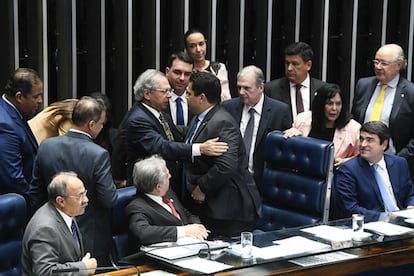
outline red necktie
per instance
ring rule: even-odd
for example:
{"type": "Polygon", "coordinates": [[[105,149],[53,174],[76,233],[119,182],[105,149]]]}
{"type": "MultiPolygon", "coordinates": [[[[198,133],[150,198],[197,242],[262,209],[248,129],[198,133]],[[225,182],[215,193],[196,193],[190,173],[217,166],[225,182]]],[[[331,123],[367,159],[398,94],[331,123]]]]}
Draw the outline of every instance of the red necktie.
{"type": "Polygon", "coordinates": [[[164,196],[162,197],[162,201],[168,205],[172,211],[172,214],[176,217],[178,218],[179,217],[177,212],[171,200],[168,198],[164,196]]]}
{"type": "Polygon", "coordinates": [[[302,86],[301,84],[296,84],[296,102],[297,114],[304,112],[304,109],[302,97],[300,90],[302,86]]]}

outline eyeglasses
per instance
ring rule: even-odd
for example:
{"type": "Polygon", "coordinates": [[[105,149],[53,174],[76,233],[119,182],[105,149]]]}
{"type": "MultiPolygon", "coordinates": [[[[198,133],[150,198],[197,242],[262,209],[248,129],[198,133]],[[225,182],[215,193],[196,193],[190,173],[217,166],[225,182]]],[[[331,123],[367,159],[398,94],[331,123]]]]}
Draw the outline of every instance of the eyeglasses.
{"type": "Polygon", "coordinates": [[[87,193],[87,190],[85,190],[85,191],[81,193],[78,195],[69,195],[66,197],[73,197],[77,199],[79,202],[80,200],[85,198],[87,193]]]}
{"type": "Polygon", "coordinates": [[[397,61],[389,61],[391,62],[385,61],[381,61],[374,59],[373,61],[372,59],[372,64],[373,62],[374,66],[379,66],[386,67],[396,62],[397,61]]]}
{"type": "Polygon", "coordinates": [[[163,93],[163,94],[172,93],[174,92],[174,89],[171,88],[163,89],[156,88],[152,88],[149,90],[156,91],[163,93]]]}

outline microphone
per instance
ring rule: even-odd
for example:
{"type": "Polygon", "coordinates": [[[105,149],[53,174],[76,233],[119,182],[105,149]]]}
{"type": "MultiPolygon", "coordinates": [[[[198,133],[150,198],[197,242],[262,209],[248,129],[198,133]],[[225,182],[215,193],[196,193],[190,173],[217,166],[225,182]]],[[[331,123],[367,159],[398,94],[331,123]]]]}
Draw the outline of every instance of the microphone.
{"type": "MultiPolygon", "coordinates": [[[[113,266],[101,267],[97,267],[94,272],[105,271],[103,270],[108,271],[106,270],[114,271],[122,269],[134,268],[135,269],[137,273],[136,275],[139,276],[140,274],[138,267],[132,265],[120,266],[115,265],[113,266]]],[[[78,272],[82,271],[91,270],[91,269],[75,267],[69,267],[65,268],[52,269],[52,274],[68,273],[73,272],[78,272]]]]}

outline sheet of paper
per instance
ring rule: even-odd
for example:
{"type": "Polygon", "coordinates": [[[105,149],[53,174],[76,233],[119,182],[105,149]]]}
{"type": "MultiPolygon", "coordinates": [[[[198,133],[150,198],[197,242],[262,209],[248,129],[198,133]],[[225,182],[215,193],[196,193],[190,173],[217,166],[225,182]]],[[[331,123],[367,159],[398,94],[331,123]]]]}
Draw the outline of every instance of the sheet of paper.
{"type": "Polygon", "coordinates": [[[283,257],[293,256],[299,254],[316,252],[320,250],[329,249],[332,247],[330,245],[319,242],[314,241],[303,237],[295,236],[290,238],[279,240],[272,242],[276,245],[260,248],[254,247],[252,251],[253,256],[257,258],[267,259],[271,259],[283,257]]]}
{"type": "Polygon", "coordinates": [[[148,272],[140,273],[140,275],[145,276],[173,276],[177,274],[173,274],[165,271],[159,270],[156,270],[148,272]]]}
{"type": "MultiPolygon", "coordinates": [[[[332,226],[324,225],[320,225],[316,226],[302,229],[301,231],[313,234],[318,237],[332,242],[336,242],[351,241],[353,238],[355,234],[352,229],[348,228],[345,229],[332,226]]],[[[368,238],[372,234],[368,233],[364,233],[364,238],[368,238]]]]}
{"type": "Polygon", "coordinates": [[[196,271],[207,274],[215,273],[227,269],[231,268],[232,266],[222,263],[215,261],[213,261],[196,257],[180,261],[174,262],[174,264],[178,266],[196,271]]]}
{"type": "Polygon", "coordinates": [[[354,259],[359,257],[357,255],[351,254],[344,252],[339,251],[337,252],[333,252],[321,254],[313,256],[299,258],[292,260],[288,260],[291,262],[304,267],[323,264],[342,261],[350,259],[354,259]]]}
{"type": "Polygon", "coordinates": [[[412,232],[414,232],[414,229],[407,227],[396,225],[388,222],[380,221],[376,221],[378,222],[374,222],[366,223],[364,226],[365,229],[370,230],[376,233],[387,236],[393,236],[406,234],[412,232]]]}
{"type": "Polygon", "coordinates": [[[401,217],[410,218],[414,218],[414,208],[410,209],[408,209],[394,212],[391,214],[396,215],[401,217]]]}

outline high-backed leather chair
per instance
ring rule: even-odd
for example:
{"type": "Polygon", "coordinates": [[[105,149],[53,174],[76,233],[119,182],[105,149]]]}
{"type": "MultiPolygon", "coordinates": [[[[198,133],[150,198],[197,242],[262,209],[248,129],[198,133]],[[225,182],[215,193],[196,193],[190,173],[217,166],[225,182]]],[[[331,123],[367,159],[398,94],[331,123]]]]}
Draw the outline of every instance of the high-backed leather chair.
{"type": "Polygon", "coordinates": [[[264,231],[269,231],[328,221],[332,180],[333,176],[334,151],[332,142],[306,137],[293,137],[285,140],[281,131],[273,131],[268,134],[265,146],[265,165],[263,177],[262,190],[263,197],[262,214],[257,222],[256,229],[264,231]]]}
{"type": "Polygon", "coordinates": [[[21,275],[21,263],[22,239],[26,218],[26,212],[27,212],[25,199],[20,195],[12,193],[0,195],[0,275],[14,276],[21,275]]]}
{"type": "Polygon", "coordinates": [[[132,200],[136,193],[136,186],[129,186],[123,188],[117,189],[118,198],[116,203],[112,210],[111,226],[112,228],[112,241],[113,245],[111,257],[113,263],[117,265],[120,264],[126,264],[122,259],[131,253],[129,246],[128,236],[129,222],[127,216],[126,218],[125,209],[126,205],[132,200]]]}

